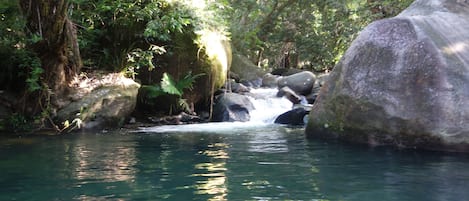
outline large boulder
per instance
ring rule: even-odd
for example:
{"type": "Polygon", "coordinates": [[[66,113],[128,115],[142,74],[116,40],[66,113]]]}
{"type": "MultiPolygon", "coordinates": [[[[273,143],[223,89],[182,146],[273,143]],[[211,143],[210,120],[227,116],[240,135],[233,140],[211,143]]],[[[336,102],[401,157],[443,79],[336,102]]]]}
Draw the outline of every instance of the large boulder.
{"type": "Polygon", "coordinates": [[[233,58],[232,63],[230,70],[239,76],[240,80],[238,81],[243,82],[250,82],[257,79],[262,77],[265,73],[261,68],[251,62],[250,59],[243,55],[239,54],[235,53],[237,54],[233,54],[233,58]]]}
{"type": "Polygon", "coordinates": [[[245,122],[250,120],[250,111],[254,110],[254,106],[247,96],[242,95],[234,93],[224,93],[219,95],[214,106],[213,111],[213,116],[212,120],[216,122],[234,122],[236,121],[245,122]]]}
{"type": "Polygon", "coordinates": [[[108,80],[106,81],[92,81],[102,83],[88,91],[84,90],[80,90],[80,92],[74,93],[73,101],[69,104],[60,109],[57,113],[57,122],[65,122],[67,121],[71,124],[77,120],[80,120],[81,128],[94,130],[99,129],[116,128],[122,125],[134,110],[137,99],[137,95],[140,85],[132,80],[117,74],[106,75],[102,80],[108,80]]]}
{"type": "Polygon", "coordinates": [[[280,89],[286,86],[288,87],[300,95],[307,95],[311,93],[316,81],[316,76],[311,72],[307,71],[303,71],[298,73],[283,77],[278,80],[278,88],[280,89]]]}
{"type": "Polygon", "coordinates": [[[319,97],[312,110],[305,133],[310,137],[337,138],[349,141],[377,145],[394,145],[399,147],[454,151],[469,151],[469,18],[469,5],[468,1],[446,0],[417,0],[397,17],[374,22],[365,28],[347,51],[322,88],[319,97]]]}

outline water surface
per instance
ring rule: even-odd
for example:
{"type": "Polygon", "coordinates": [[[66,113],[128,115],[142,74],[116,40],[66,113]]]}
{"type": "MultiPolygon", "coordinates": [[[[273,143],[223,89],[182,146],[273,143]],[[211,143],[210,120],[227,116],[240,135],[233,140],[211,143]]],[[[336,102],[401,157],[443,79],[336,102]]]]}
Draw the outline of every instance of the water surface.
{"type": "Polygon", "coordinates": [[[366,147],[314,140],[306,140],[302,128],[291,128],[269,124],[254,124],[248,125],[224,123],[182,127],[161,127],[146,129],[136,132],[87,133],[48,137],[0,138],[0,200],[205,200],[397,200],[467,200],[469,179],[469,157],[462,155],[366,147]]]}

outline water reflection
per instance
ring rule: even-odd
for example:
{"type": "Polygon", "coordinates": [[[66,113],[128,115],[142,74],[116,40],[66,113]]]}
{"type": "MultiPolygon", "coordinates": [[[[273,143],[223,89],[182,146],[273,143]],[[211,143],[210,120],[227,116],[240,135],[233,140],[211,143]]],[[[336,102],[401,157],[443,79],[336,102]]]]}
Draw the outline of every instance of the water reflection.
{"type": "Polygon", "coordinates": [[[275,132],[260,132],[250,136],[249,145],[248,151],[252,152],[269,153],[284,153],[289,151],[288,147],[287,142],[283,133],[275,132]]]}
{"type": "Polygon", "coordinates": [[[135,166],[138,161],[136,157],[135,142],[126,142],[128,141],[121,142],[112,140],[112,138],[106,138],[97,137],[91,140],[89,136],[85,136],[83,140],[77,140],[77,144],[72,149],[72,153],[74,153],[74,160],[76,163],[74,167],[74,175],[79,182],[78,186],[85,184],[100,182],[119,182],[119,181],[134,182],[136,171],[135,166]]]}
{"type": "Polygon", "coordinates": [[[226,165],[226,161],[229,157],[227,150],[229,147],[229,145],[225,143],[216,143],[214,144],[209,144],[206,150],[200,151],[199,154],[203,155],[208,157],[210,162],[199,163],[195,165],[195,169],[200,171],[202,173],[195,173],[190,176],[194,177],[198,177],[197,181],[195,185],[197,190],[195,194],[200,194],[211,195],[211,197],[206,200],[220,201],[227,200],[226,196],[227,196],[226,172],[227,170],[226,165]]]}
{"type": "Polygon", "coordinates": [[[309,158],[316,158],[313,162],[314,169],[313,180],[317,181],[317,188],[320,194],[332,200],[414,200],[433,200],[437,201],[452,200],[463,200],[469,196],[466,186],[469,182],[469,176],[467,158],[448,157],[447,153],[425,152],[420,152],[408,150],[399,150],[381,147],[377,148],[361,147],[352,145],[336,144],[330,144],[327,149],[319,147],[317,143],[310,143],[309,158]],[[467,161],[461,163],[457,160],[467,161]]]}
{"type": "Polygon", "coordinates": [[[166,134],[126,135],[78,135],[49,138],[34,138],[29,145],[0,143],[0,200],[197,200],[380,200],[384,201],[405,200],[421,201],[467,200],[469,193],[466,188],[469,183],[469,157],[465,155],[455,155],[397,150],[392,149],[361,147],[317,140],[305,141],[301,131],[289,130],[277,127],[272,129],[248,130],[241,134],[171,133],[166,134]]]}

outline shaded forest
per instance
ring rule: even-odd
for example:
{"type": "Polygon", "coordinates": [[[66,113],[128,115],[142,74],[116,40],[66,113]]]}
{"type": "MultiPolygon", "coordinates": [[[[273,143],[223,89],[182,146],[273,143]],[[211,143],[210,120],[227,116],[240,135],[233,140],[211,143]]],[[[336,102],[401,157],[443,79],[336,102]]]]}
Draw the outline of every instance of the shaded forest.
{"type": "Polygon", "coordinates": [[[106,72],[118,72],[139,82],[144,86],[150,86],[152,94],[171,93],[182,97],[183,90],[193,88],[192,83],[204,73],[198,72],[194,66],[205,66],[204,62],[200,55],[200,50],[209,47],[201,45],[201,40],[211,33],[215,32],[230,40],[233,52],[245,56],[258,67],[268,71],[277,68],[298,68],[318,72],[331,70],[341,57],[351,42],[362,28],[374,20],[395,16],[412,2],[411,0],[378,1],[372,0],[313,1],[303,0],[221,0],[217,1],[203,0],[105,0],[98,1],[82,0],[61,0],[57,1],[43,0],[34,1],[20,0],[0,0],[0,103],[13,111],[13,114],[0,118],[0,128],[14,130],[53,118],[61,96],[70,92],[69,84],[75,77],[85,73],[106,72]],[[175,80],[181,81],[177,87],[158,85],[165,79],[175,86],[175,80]]]}

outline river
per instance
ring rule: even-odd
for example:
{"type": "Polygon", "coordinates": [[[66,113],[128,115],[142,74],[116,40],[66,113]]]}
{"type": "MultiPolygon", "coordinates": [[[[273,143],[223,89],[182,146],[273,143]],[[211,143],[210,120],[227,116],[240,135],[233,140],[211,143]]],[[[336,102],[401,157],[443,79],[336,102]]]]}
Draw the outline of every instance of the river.
{"type": "Polygon", "coordinates": [[[306,140],[303,128],[275,125],[263,120],[244,123],[215,123],[192,125],[143,128],[135,131],[121,131],[73,134],[57,136],[38,136],[7,138],[0,138],[0,200],[182,200],[347,200],[378,200],[382,201],[393,200],[431,201],[436,200],[467,200],[469,196],[469,156],[462,154],[455,154],[363,146],[317,140],[306,140]]]}

